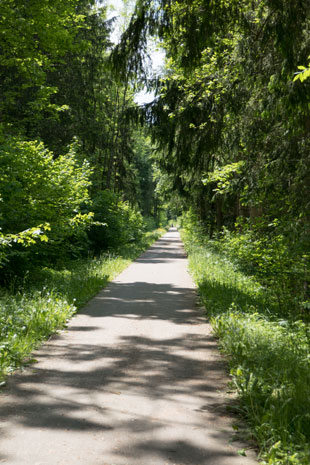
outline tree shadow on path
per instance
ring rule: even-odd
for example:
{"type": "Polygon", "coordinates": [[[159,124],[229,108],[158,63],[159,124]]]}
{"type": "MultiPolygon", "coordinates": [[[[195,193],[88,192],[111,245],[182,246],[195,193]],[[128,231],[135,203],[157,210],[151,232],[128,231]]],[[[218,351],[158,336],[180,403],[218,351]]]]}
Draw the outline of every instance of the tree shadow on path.
{"type": "MultiPolygon", "coordinates": [[[[195,307],[196,295],[194,288],[165,284],[139,282],[113,282],[84,308],[71,323],[69,330],[56,336],[36,353],[39,363],[10,379],[0,403],[0,420],[6,433],[0,440],[0,448],[11,451],[5,463],[16,465],[15,452],[26,436],[42,455],[50,445],[50,433],[57,444],[58,461],[56,456],[43,462],[49,465],[60,463],[96,465],[240,465],[242,460],[228,444],[226,409],[227,400],[217,392],[224,392],[227,381],[224,362],[217,352],[215,339],[210,333],[202,310],[195,307]],[[77,455],[71,455],[69,444],[74,443],[77,455]],[[9,448],[7,439],[16,444],[9,448]]],[[[166,250],[156,254],[158,260],[183,259],[184,253],[166,250]]],[[[152,249],[137,261],[142,267],[152,249]]],[[[170,240],[166,239],[159,243],[166,247],[170,240]]]]}

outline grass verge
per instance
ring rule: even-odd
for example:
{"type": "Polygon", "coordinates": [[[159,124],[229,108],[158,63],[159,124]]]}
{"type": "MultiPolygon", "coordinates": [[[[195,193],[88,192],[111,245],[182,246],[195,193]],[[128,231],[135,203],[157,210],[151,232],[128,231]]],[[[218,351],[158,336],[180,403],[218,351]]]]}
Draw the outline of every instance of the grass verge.
{"type": "Polygon", "coordinates": [[[232,259],[219,251],[214,242],[202,242],[201,233],[196,235],[194,230],[185,228],[182,236],[189,258],[191,272],[198,287],[201,299],[205,306],[221,348],[228,356],[230,363],[232,382],[239,395],[238,413],[242,415],[250,426],[251,433],[259,445],[261,462],[265,465],[310,465],[310,329],[303,321],[279,315],[273,294],[261,285],[256,278],[240,271],[232,259]]]}
{"type": "Polygon", "coordinates": [[[11,292],[3,289],[0,298],[0,385],[3,384],[6,376],[29,362],[31,353],[42,341],[47,339],[54,332],[64,327],[73,314],[111,280],[116,276],[157,239],[161,236],[164,230],[158,230],[151,233],[147,233],[139,242],[130,244],[116,252],[102,255],[96,259],[78,260],[73,261],[60,269],[46,268],[37,271],[35,275],[30,276],[31,281],[26,282],[17,292],[11,292]]]}

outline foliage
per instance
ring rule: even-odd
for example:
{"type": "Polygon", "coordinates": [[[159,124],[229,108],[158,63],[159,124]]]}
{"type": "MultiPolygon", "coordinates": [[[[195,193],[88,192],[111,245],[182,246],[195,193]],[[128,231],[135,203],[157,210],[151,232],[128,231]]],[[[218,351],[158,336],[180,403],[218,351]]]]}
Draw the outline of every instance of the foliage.
{"type": "Polygon", "coordinates": [[[300,321],[290,322],[286,320],[270,321],[262,316],[253,309],[253,314],[239,310],[232,304],[225,314],[213,318],[212,322],[215,333],[220,339],[220,344],[224,351],[231,356],[231,374],[242,404],[241,411],[246,417],[253,429],[256,439],[263,449],[262,457],[266,459],[266,463],[281,465],[286,463],[305,464],[309,462],[310,454],[308,441],[310,426],[308,411],[310,404],[308,389],[310,368],[309,363],[310,346],[309,331],[306,325],[300,321]]]}
{"type": "Polygon", "coordinates": [[[14,297],[9,294],[4,294],[1,298],[0,337],[0,379],[14,370],[20,367],[22,362],[36,347],[40,341],[46,338],[57,329],[63,327],[75,310],[73,303],[69,303],[62,297],[53,291],[44,291],[40,292],[32,292],[24,293],[14,297]]]}
{"type": "Polygon", "coordinates": [[[74,146],[72,146],[67,154],[54,159],[53,155],[41,142],[33,141],[25,141],[16,137],[2,137],[0,152],[0,164],[1,168],[0,181],[1,211],[0,225],[4,234],[11,238],[11,248],[6,250],[12,266],[13,258],[18,266],[28,257],[32,260],[36,260],[36,255],[40,253],[40,260],[51,258],[57,254],[69,252],[71,248],[70,242],[81,234],[88,226],[92,220],[92,214],[83,214],[81,208],[90,201],[88,189],[90,184],[89,180],[91,171],[87,162],[80,163],[77,159],[74,146]],[[26,253],[18,244],[24,245],[28,236],[27,246],[32,244],[30,238],[36,235],[41,239],[41,243],[32,245],[26,253]],[[41,234],[40,224],[47,225],[43,227],[45,234],[41,234]],[[14,246],[12,242],[18,232],[14,246]],[[20,230],[26,231],[21,235],[20,230]]]}
{"type": "MultiPolygon", "coordinates": [[[[105,7],[92,7],[88,5],[85,9],[85,16],[83,24],[78,30],[75,39],[75,49],[68,48],[61,64],[48,72],[47,78],[48,84],[57,90],[52,98],[53,104],[60,107],[67,106],[63,111],[57,113],[57,118],[52,113],[36,125],[36,130],[40,137],[57,155],[63,152],[74,136],[80,141],[80,151],[94,169],[91,177],[92,185],[91,194],[94,198],[97,193],[109,189],[120,194],[133,205],[139,204],[141,209],[140,182],[143,174],[139,169],[142,163],[150,167],[151,163],[136,150],[141,138],[141,146],[146,137],[140,137],[137,130],[138,120],[138,110],[133,98],[135,82],[130,82],[126,76],[122,81],[111,68],[109,55],[112,45],[109,38],[113,21],[107,21],[105,7]]],[[[147,182],[151,186],[151,178],[147,182]]]]}
{"type": "Polygon", "coordinates": [[[207,177],[204,179],[202,179],[203,184],[216,183],[216,187],[214,191],[221,194],[224,194],[231,191],[232,187],[233,179],[236,175],[240,174],[245,163],[244,161],[238,161],[240,162],[231,163],[214,170],[214,171],[208,173],[207,177]]]}
{"type": "Polygon", "coordinates": [[[154,218],[155,217],[144,217],[144,222],[146,231],[150,232],[151,231],[155,230],[157,225],[156,226],[156,222],[154,218]]]}
{"type": "Polygon", "coordinates": [[[157,34],[166,53],[166,69],[160,81],[156,83],[157,98],[151,108],[147,108],[146,120],[160,149],[157,156],[157,161],[162,171],[168,174],[173,190],[177,191],[187,204],[194,207],[207,227],[210,237],[224,225],[231,227],[239,216],[246,217],[263,214],[271,222],[276,218],[283,220],[288,214],[291,225],[296,225],[294,233],[297,242],[304,242],[305,230],[309,231],[310,198],[308,189],[310,172],[309,167],[309,80],[305,79],[308,69],[303,67],[293,83],[292,77],[298,63],[305,63],[309,54],[309,33],[310,11],[306,0],[247,2],[208,2],[197,0],[172,2],[161,0],[155,3],[148,0],[139,0],[130,24],[116,51],[116,62],[130,69],[141,69],[148,34],[157,34]],[[242,170],[228,173],[227,168],[241,166],[242,170]],[[202,180],[209,180],[205,186],[202,180]]]}
{"type": "Polygon", "coordinates": [[[90,184],[90,170],[87,162],[79,163],[76,158],[75,150],[73,145],[67,154],[54,159],[53,155],[41,142],[33,141],[24,141],[17,138],[7,139],[1,143],[0,160],[1,167],[0,188],[2,203],[2,215],[1,224],[4,231],[15,231],[21,227],[32,227],[41,221],[48,221],[53,225],[60,227],[74,217],[82,204],[89,201],[88,188],[90,184]]]}
{"type": "MultiPolygon", "coordinates": [[[[295,76],[293,80],[294,82],[298,80],[299,80],[302,82],[310,77],[310,67],[306,68],[305,66],[298,66],[299,71],[295,73],[295,76]]],[[[310,56],[307,58],[310,59],[310,56]]]]}
{"type": "Polygon", "coordinates": [[[133,203],[137,203],[143,215],[144,216],[155,217],[157,208],[159,207],[155,189],[156,183],[154,176],[153,150],[154,150],[150,137],[145,130],[141,129],[140,131],[135,131],[134,136],[134,142],[133,149],[134,159],[132,165],[136,182],[135,188],[129,200],[133,203]]]}
{"type": "Polygon", "coordinates": [[[50,225],[47,223],[34,228],[30,228],[26,230],[16,234],[5,234],[0,233],[0,267],[8,261],[7,254],[8,256],[8,247],[12,247],[13,243],[21,244],[25,247],[29,247],[30,245],[35,244],[38,239],[43,242],[47,242],[48,238],[45,233],[45,232],[50,230],[50,225]]]}
{"type": "Polygon", "coordinates": [[[144,227],[142,215],[138,210],[130,206],[128,202],[122,201],[119,195],[108,190],[105,190],[97,195],[94,199],[91,207],[94,213],[94,219],[100,224],[92,226],[88,234],[90,240],[91,246],[96,252],[112,248],[116,248],[129,242],[141,239],[144,227]]]}
{"type": "Polygon", "coordinates": [[[136,239],[142,234],[143,224],[136,208],[140,208],[148,216],[155,215],[152,194],[153,185],[149,143],[144,134],[137,134],[138,113],[133,98],[134,82],[129,82],[128,77],[123,80],[113,71],[109,62],[109,54],[112,46],[109,37],[114,22],[106,20],[106,9],[92,0],[30,1],[4,0],[0,25],[0,87],[2,98],[0,105],[1,120],[0,149],[0,199],[1,204],[0,227],[7,240],[12,234],[19,235],[19,241],[2,244],[1,261],[5,266],[1,273],[1,282],[7,282],[17,274],[22,275],[27,270],[43,262],[58,262],[70,257],[80,257],[93,251],[86,231],[93,225],[92,234],[102,230],[101,238],[95,246],[97,253],[101,247],[109,247],[136,239]],[[38,225],[48,223],[51,229],[47,234],[39,234],[41,239],[26,249],[21,242],[21,237],[40,230],[38,225]],[[91,201],[92,199],[97,217],[109,217],[110,225],[94,225],[91,201]],[[109,215],[98,212],[97,208],[114,211],[109,215]],[[106,206],[100,195],[106,196],[106,206]],[[112,201],[114,193],[118,200],[112,201]],[[107,240],[102,238],[105,234],[109,236],[107,240]],[[111,198],[105,193],[111,191],[111,198]]]}
{"type": "Polygon", "coordinates": [[[310,297],[308,285],[310,275],[309,256],[302,247],[298,249],[285,229],[277,219],[268,224],[268,218],[260,218],[253,221],[240,221],[237,225],[237,230],[233,232],[225,228],[221,235],[221,239],[218,243],[221,250],[230,257],[234,257],[242,268],[249,273],[255,274],[263,285],[272,290],[280,311],[290,313],[304,313],[307,301],[310,297]]]}
{"type": "MultiPolygon", "coordinates": [[[[243,416],[251,427],[251,432],[261,448],[260,456],[263,464],[274,465],[305,465],[309,463],[310,453],[308,440],[310,432],[309,410],[310,406],[309,386],[310,366],[310,336],[308,324],[301,320],[279,311],[273,288],[267,288],[261,284],[261,276],[246,273],[240,269],[239,258],[236,264],[235,257],[239,245],[235,242],[236,250],[230,245],[223,250],[223,240],[206,241],[193,215],[183,218],[183,237],[190,262],[190,270],[199,289],[200,297],[204,304],[221,347],[228,356],[231,369],[232,384],[239,394],[239,404],[236,408],[237,412],[243,416]]],[[[236,241],[235,235],[230,241],[236,241]]],[[[244,239],[240,238],[241,247],[244,239]]]]}
{"type": "Polygon", "coordinates": [[[2,98],[0,106],[1,112],[1,121],[9,125],[15,124],[13,129],[25,127],[25,123],[31,126],[39,121],[44,116],[44,112],[57,114],[63,107],[53,105],[51,98],[57,90],[47,82],[47,72],[60,64],[68,50],[76,48],[75,41],[76,34],[84,20],[84,16],[78,9],[83,2],[79,0],[56,0],[52,2],[48,0],[25,2],[18,0],[4,0],[1,4],[0,33],[0,86],[2,98]]]}

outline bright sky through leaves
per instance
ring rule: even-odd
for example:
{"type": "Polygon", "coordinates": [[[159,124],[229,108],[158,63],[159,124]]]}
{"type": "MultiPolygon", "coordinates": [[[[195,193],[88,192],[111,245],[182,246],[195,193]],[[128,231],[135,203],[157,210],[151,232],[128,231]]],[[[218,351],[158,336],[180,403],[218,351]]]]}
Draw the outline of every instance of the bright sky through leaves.
{"type": "MultiPolygon", "coordinates": [[[[124,4],[122,0],[107,0],[106,4],[108,5],[108,18],[119,17],[116,21],[115,30],[111,37],[113,42],[117,42],[119,38],[119,29],[122,18],[119,16],[124,8],[124,4]]],[[[160,74],[162,68],[164,64],[164,51],[155,46],[157,44],[151,43],[149,51],[152,63],[153,74],[160,74]]],[[[154,92],[147,93],[143,90],[136,94],[135,98],[135,102],[140,105],[153,101],[154,97],[154,92]]]]}

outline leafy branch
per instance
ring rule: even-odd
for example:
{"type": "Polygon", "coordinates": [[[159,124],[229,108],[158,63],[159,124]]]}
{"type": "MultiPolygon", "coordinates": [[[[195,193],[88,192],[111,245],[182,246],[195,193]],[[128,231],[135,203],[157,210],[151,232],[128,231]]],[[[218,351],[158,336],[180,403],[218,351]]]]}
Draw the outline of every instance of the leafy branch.
{"type": "MultiPolygon", "coordinates": [[[[295,73],[295,78],[294,76],[293,82],[299,80],[302,82],[306,80],[306,79],[310,77],[310,64],[309,62],[308,67],[302,66],[298,66],[298,69],[299,71],[295,73]]],[[[310,59],[310,56],[308,56],[308,59],[310,59]]]]}

